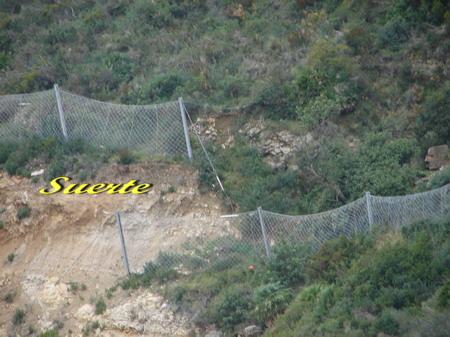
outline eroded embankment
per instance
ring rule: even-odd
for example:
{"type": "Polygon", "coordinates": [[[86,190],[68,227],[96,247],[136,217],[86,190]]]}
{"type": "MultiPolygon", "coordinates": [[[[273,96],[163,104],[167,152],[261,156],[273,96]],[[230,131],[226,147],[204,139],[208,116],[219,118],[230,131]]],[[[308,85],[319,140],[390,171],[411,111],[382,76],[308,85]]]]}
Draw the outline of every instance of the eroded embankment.
{"type": "MultiPolygon", "coordinates": [[[[26,328],[12,324],[16,309],[23,309],[26,313],[26,324],[41,332],[55,325],[55,320],[63,322],[62,335],[68,334],[70,329],[77,336],[92,322],[98,321],[105,327],[100,334],[119,335],[123,333],[154,336],[182,336],[187,334],[186,325],[187,318],[173,313],[169,305],[159,295],[139,290],[130,297],[128,292],[118,291],[108,302],[106,313],[95,316],[93,303],[125,273],[115,218],[115,211],[121,211],[132,270],[138,270],[147,261],[155,257],[160,250],[176,249],[189,238],[214,236],[226,230],[218,219],[222,211],[218,199],[212,194],[199,194],[196,172],[191,168],[180,165],[156,164],[141,164],[128,166],[110,165],[97,174],[94,182],[126,182],[131,179],[154,183],[154,188],[146,195],[67,195],[57,194],[49,196],[40,195],[38,191],[42,184],[34,184],[28,178],[12,177],[0,172],[0,207],[4,209],[0,216],[5,228],[0,230],[0,293],[2,299],[0,308],[0,336],[6,336],[26,328]],[[26,206],[32,208],[29,217],[18,219],[18,210],[26,206]],[[11,302],[3,299],[14,295],[11,302]]],[[[99,330],[95,323],[91,330],[99,330]]]]}

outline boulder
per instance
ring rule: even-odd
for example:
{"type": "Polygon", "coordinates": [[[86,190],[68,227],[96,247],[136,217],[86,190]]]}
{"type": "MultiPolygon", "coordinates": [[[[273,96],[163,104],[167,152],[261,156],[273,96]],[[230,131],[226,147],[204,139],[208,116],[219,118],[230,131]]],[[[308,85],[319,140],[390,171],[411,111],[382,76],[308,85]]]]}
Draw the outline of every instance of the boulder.
{"type": "Polygon", "coordinates": [[[437,146],[433,146],[428,149],[427,154],[425,158],[425,162],[428,169],[432,170],[436,170],[442,167],[448,159],[448,145],[441,145],[437,146]]]}
{"type": "Polygon", "coordinates": [[[223,336],[222,332],[214,330],[209,332],[203,337],[221,337],[223,336]]]}
{"type": "Polygon", "coordinates": [[[249,325],[251,326],[247,326],[244,330],[244,336],[247,337],[257,337],[261,335],[262,334],[262,330],[259,326],[253,325],[249,325]]]}

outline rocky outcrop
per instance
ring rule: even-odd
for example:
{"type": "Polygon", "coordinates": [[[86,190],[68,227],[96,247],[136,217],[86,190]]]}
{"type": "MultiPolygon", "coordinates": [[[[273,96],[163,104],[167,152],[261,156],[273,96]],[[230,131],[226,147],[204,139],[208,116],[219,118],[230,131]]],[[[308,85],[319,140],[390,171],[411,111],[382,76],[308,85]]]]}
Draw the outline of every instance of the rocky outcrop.
{"type": "Polygon", "coordinates": [[[207,333],[205,333],[207,334],[203,336],[205,337],[223,337],[223,336],[222,332],[214,330],[212,331],[211,331],[207,333]]]}
{"type": "Polygon", "coordinates": [[[250,325],[245,328],[243,332],[243,336],[248,337],[258,337],[262,335],[262,329],[258,326],[254,325],[250,325]]]}
{"type": "Polygon", "coordinates": [[[428,169],[433,170],[437,170],[444,166],[448,159],[448,145],[441,145],[437,146],[433,146],[428,149],[427,154],[425,158],[425,162],[428,169]]]}
{"type": "Polygon", "coordinates": [[[188,327],[188,319],[180,315],[174,313],[171,309],[169,304],[160,296],[147,291],[136,297],[131,297],[113,308],[108,309],[101,320],[101,324],[108,330],[115,330],[133,332],[147,336],[161,336],[184,337],[189,334],[188,327]]]}
{"type": "Polygon", "coordinates": [[[192,131],[197,134],[201,137],[203,141],[212,141],[216,140],[217,137],[216,120],[214,117],[210,117],[204,118],[199,117],[196,121],[191,127],[191,131],[192,131]]]}
{"type": "Polygon", "coordinates": [[[276,131],[268,130],[262,121],[255,123],[248,123],[239,132],[247,136],[252,144],[257,147],[264,157],[266,162],[274,169],[298,169],[295,160],[296,154],[314,143],[313,135],[310,132],[300,136],[292,133],[286,130],[276,131]]]}

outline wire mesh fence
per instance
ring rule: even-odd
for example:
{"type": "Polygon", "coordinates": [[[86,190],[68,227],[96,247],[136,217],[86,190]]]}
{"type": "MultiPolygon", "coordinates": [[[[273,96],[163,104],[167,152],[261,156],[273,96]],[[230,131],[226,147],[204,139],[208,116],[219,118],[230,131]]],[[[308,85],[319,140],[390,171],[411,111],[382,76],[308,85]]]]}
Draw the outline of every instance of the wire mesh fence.
{"type": "MultiPolygon", "coordinates": [[[[181,273],[190,273],[205,269],[219,271],[240,263],[249,264],[270,258],[274,248],[281,244],[307,246],[311,253],[321,247],[326,241],[343,236],[350,238],[358,234],[365,234],[380,226],[397,230],[416,222],[446,217],[450,215],[450,184],[437,189],[410,195],[390,197],[373,196],[368,193],[362,198],[336,209],[316,214],[294,216],[279,214],[259,209],[255,211],[223,216],[214,223],[214,231],[193,237],[179,237],[175,239],[165,239],[170,243],[167,247],[153,252],[152,257],[146,265],[146,271],[175,270],[181,273]]],[[[152,249],[149,245],[155,235],[155,231],[150,231],[147,236],[141,234],[138,242],[132,238],[132,221],[124,220],[126,247],[131,251],[131,271],[142,272],[145,261],[139,259],[143,250],[152,249]]],[[[177,219],[171,219],[172,223],[176,223],[177,219]]],[[[161,220],[162,225],[167,220],[161,220]]],[[[165,228],[167,224],[160,227],[165,228]]]]}
{"type": "Polygon", "coordinates": [[[144,150],[153,155],[175,156],[187,154],[186,129],[183,124],[183,105],[181,101],[177,101],[151,105],[125,105],[102,102],[61,90],[56,85],[54,90],[25,94],[0,96],[0,140],[16,140],[32,136],[49,137],[54,137],[62,140],[81,139],[93,145],[113,149],[124,148],[144,150]]]}

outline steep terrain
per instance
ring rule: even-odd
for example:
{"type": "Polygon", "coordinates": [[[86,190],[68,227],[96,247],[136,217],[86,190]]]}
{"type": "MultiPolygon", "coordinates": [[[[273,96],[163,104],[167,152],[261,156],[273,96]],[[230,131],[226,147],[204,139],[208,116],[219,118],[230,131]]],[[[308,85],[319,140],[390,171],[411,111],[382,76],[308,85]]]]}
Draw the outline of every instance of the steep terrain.
{"type": "Polygon", "coordinates": [[[94,181],[127,182],[130,178],[153,183],[156,187],[147,195],[60,195],[44,196],[37,193],[41,183],[32,183],[28,178],[14,177],[2,172],[0,176],[0,204],[4,210],[1,216],[4,226],[0,233],[0,255],[1,267],[0,276],[2,307],[0,311],[0,336],[10,336],[15,330],[12,321],[16,308],[26,310],[26,326],[31,325],[39,331],[50,329],[56,319],[64,323],[64,334],[71,330],[76,336],[89,320],[97,320],[116,337],[120,331],[128,331],[127,335],[144,331],[153,336],[178,336],[173,329],[180,329],[182,336],[185,331],[183,325],[187,318],[179,317],[171,311],[160,296],[151,292],[139,291],[129,299],[127,293],[119,291],[109,303],[105,315],[96,317],[90,300],[105,296],[105,290],[115,285],[118,279],[126,275],[115,218],[115,211],[121,211],[130,263],[133,271],[142,270],[144,263],[156,257],[160,251],[175,251],[180,248],[182,243],[196,237],[212,237],[227,230],[218,221],[222,210],[219,202],[213,194],[198,194],[196,173],[193,169],[180,165],[156,164],[138,164],[129,166],[112,165],[104,168],[94,181]],[[17,212],[26,205],[32,210],[29,216],[19,220],[17,212]],[[2,300],[9,294],[15,294],[13,301],[9,304],[2,300]],[[170,186],[176,186],[176,190],[170,190],[170,186]]]}
{"type": "MultiPolygon", "coordinates": [[[[450,126],[450,3],[445,0],[323,0],[166,0],[24,0],[16,1],[0,0],[0,95],[50,90],[55,83],[72,92],[100,100],[126,104],[151,104],[183,97],[194,121],[191,134],[196,168],[181,164],[143,163],[152,154],[132,153],[132,149],[95,149],[73,139],[63,145],[53,138],[0,143],[0,188],[0,336],[30,336],[55,337],[59,335],[152,336],[187,336],[196,335],[233,336],[246,332],[274,337],[323,336],[331,337],[446,336],[450,328],[449,221],[427,222],[396,233],[382,231],[362,238],[333,240],[313,255],[304,244],[276,245],[271,261],[226,259],[190,274],[171,265],[154,265],[114,286],[125,275],[114,212],[121,211],[132,271],[141,271],[145,262],[158,256],[160,248],[169,253],[184,248],[183,241],[224,235],[232,230],[217,218],[230,205],[243,212],[262,208],[286,214],[303,214],[323,211],[351,202],[369,191],[374,195],[400,195],[438,187],[450,182],[449,154],[450,126]],[[80,180],[121,182],[137,178],[155,183],[155,189],[145,196],[39,196],[35,191],[48,180],[64,173],[80,180]],[[229,198],[220,200],[218,182],[196,139],[195,130],[202,136],[229,198]],[[431,145],[443,149],[434,175],[423,161],[431,145]],[[29,179],[31,171],[44,168],[44,176],[29,179]]],[[[13,114],[0,108],[0,123],[7,122],[13,114]]]]}
{"type": "MultiPolygon", "coordinates": [[[[245,211],[261,206],[284,213],[308,213],[332,208],[358,198],[366,191],[381,195],[404,194],[416,190],[415,181],[426,174],[423,159],[429,147],[448,143],[450,132],[449,33],[450,6],[447,0],[402,0],[370,1],[330,0],[322,1],[272,0],[184,1],[110,0],[100,1],[47,0],[37,1],[24,0],[16,2],[0,1],[0,94],[9,94],[51,89],[55,83],[72,92],[101,100],[132,104],[149,104],[183,97],[194,119],[201,113],[224,115],[229,113],[237,126],[229,129],[230,146],[224,148],[212,139],[208,142],[219,173],[232,199],[245,211]],[[240,133],[243,124],[264,121],[263,135],[240,133]],[[312,137],[315,141],[309,146],[285,146],[312,137]],[[291,200],[281,200],[281,196],[289,196],[291,200]]],[[[209,187],[215,180],[208,172],[201,172],[200,177],[209,187]]]]}

